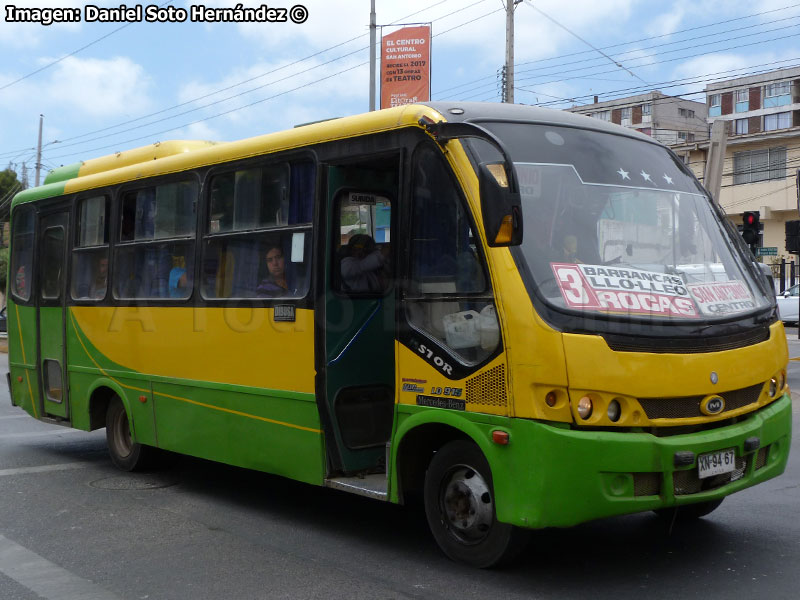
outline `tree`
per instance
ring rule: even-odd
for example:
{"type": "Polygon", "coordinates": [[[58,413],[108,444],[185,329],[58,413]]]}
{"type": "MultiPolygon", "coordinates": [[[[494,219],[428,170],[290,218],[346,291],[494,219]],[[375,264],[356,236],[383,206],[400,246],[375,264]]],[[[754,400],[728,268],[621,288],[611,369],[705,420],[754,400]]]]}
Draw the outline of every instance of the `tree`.
{"type": "Polygon", "coordinates": [[[2,222],[6,220],[10,212],[11,198],[21,189],[21,185],[16,173],[10,167],[0,172],[0,226],[2,226],[2,222]]]}
{"type": "Polygon", "coordinates": [[[16,172],[10,168],[6,168],[4,171],[0,171],[0,201],[4,200],[7,194],[13,190],[14,195],[18,191],[17,189],[20,185],[16,172]]]}

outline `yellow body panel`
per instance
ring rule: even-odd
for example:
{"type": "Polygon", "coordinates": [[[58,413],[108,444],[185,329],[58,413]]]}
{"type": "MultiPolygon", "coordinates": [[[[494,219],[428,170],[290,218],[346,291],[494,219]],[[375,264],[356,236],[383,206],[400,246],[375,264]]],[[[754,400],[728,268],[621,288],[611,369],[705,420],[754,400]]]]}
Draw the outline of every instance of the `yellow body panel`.
{"type": "Polygon", "coordinates": [[[174,141],[158,142],[154,144],[88,160],[82,163],[78,175],[82,177],[134,165],[160,160],[167,157],[215,146],[217,142],[205,141],[194,141],[172,140],[174,141]]]}
{"type": "MultiPolygon", "coordinates": [[[[274,153],[315,144],[388,131],[416,124],[423,114],[441,120],[439,113],[428,107],[416,105],[407,106],[328,121],[246,139],[241,141],[215,144],[211,147],[202,147],[209,142],[188,142],[201,145],[190,151],[175,153],[157,160],[141,161],[140,153],[152,152],[152,146],[129,151],[131,162],[126,165],[124,161],[116,165],[116,154],[88,161],[80,170],[79,177],[66,181],[64,193],[68,194],[153,176],[164,175],[261,155],[274,153]]],[[[161,145],[172,144],[186,144],[186,142],[165,142],[161,145]]]]}
{"type": "Polygon", "coordinates": [[[196,381],[204,381],[309,393],[314,394],[314,347],[313,310],[296,310],[296,323],[274,323],[272,308],[222,308],[134,307],[74,307],[70,309],[82,331],[103,356],[123,367],[144,374],[196,381]]]}
{"type": "Polygon", "coordinates": [[[770,339],[764,342],[732,350],[695,354],[656,354],[644,352],[617,352],[610,349],[604,339],[598,336],[563,334],[570,387],[627,394],[637,397],[676,397],[713,394],[742,388],[767,380],[788,363],[788,353],[783,326],[779,322],[772,325],[770,339]],[[711,383],[711,371],[718,373],[718,384],[711,383]]]}

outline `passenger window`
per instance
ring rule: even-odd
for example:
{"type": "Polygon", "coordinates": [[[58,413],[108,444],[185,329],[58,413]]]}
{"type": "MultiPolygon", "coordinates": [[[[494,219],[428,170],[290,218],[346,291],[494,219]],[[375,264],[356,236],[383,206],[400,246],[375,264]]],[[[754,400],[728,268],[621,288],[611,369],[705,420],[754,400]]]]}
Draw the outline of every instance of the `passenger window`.
{"type": "Polygon", "coordinates": [[[335,206],[335,221],[339,234],[335,240],[334,264],[332,268],[334,290],[350,295],[383,295],[392,285],[391,265],[393,264],[391,246],[391,202],[387,197],[369,192],[350,192],[341,194],[335,206]]]}
{"type": "Polygon", "coordinates": [[[148,298],[173,299],[189,298],[193,288],[194,243],[189,241],[152,244],[132,244],[118,247],[116,252],[115,271],[115,297],[122,299],[148,298]]]}
{"type": "Polygon", "coordinates": [[[244,298],[297,298],[306,296],[310,284],[311,228],[314,200],[315,166],[309,161],[262,166],[222,173],[211,178],[209,189],[209,211],[203,245],[202,278],[201,290],[204,297],[211,299],[244,298]]]}
{"type": "Polygon", "coordinates": [[[33,277],[33,251],[35,215],[32,209],[24,207],[17,209],[14,213],[11,232],[12,236],[10,282],[10,288],[14,297],[22,301],[29,301],[31,296],[33,277]]]}
{"type": "Polygon", "coordinates": [[[479,248],[478,241],[456,187],[456,182],[438,153],[426,145],[415,153],[410,255],[410,276],[406,298],[406,314],[410,323],[449,349],[464,362],[474,364],[483,361],[495,351],[499,343],[499,326],[492,294],[479,248]]]}
{"type": "Polygon", "coordinates": [[[198,186],[195,181],[181,181],[127,191],[123,194],[121,203],[120,242],[115,249],[114,272],[114,296],[121,299],[185,299],[191,296],[194,285],[194,247],[198,186]]]}
{"type": "Polygon", "coordinates": [[[105,298],[108,284],[109,249],[108,242],[108,222],[107,218],[109,205],[108,199],[102,196],[78,200],[78,206],[76,228],[76,238],[72,257],[71,294],[74,299],[83,300],[101,300],[105,298]]]}
{"type": "Polygon", "coordinates": [[[122,200],[122,217],[120,241],[141,241],[190,236],[194,235],[196,223],[197,184],[193,182],[177,182],[126,192],[122,200]]]}
{"type": "Polygon", "coordinates": [[[210,213],[209,231],[212,233],[247,230],[285,225],[289,223],[289,166],[286,162],[275,165],[239,170],[214,177],[211,184],[210,213]]]}

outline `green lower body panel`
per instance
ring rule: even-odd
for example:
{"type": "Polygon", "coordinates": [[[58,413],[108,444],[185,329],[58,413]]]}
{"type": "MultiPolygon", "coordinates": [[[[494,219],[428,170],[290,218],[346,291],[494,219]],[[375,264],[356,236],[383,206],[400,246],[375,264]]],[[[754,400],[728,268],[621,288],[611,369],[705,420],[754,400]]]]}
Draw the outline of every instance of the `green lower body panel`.
{"type": "Polygon", "coordinates": [[[324,472],[324,452],[317,407],[312,395],[307,398],[285,397],[279,394],[236,392],[160,382],[152,382],[152,392],[158,447],[198,457],[284,476],[321,486],[324,472]]]}
{"type": "Polygon", "coordinates": [[[488,446],[488,456],[493,473],[498,520],[529,528],[564,527],[599,518],[718,499],[779,475],[784,471],[789,455],[791,432],[791,401],[787,395],[739,423],[696,433],[658,437],[648,433],[593,431],[582,431],[517,419],[507,419],[511,442],[508,446],[488,446]],[[730,448],[735,450],[736,468],[732,473],[698,479],[697,455],[730,448]],[[675,467],[675,452],[691,452],[696,456],[691,464],[675,467]],[[745,440],[753,444],[758,437],[758,448],[746,450],[745,440]]]}

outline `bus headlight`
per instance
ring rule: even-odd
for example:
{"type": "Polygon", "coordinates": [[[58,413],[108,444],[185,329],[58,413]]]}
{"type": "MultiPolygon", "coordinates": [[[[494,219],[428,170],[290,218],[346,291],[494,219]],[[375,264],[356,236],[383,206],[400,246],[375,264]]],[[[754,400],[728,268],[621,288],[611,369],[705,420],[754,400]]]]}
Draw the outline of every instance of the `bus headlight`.
{"type": "Polygon", "coordinates": [[[588,396],[584,396],[578,401],[577,410],[580,417],[585,420],[591,416],[593,408],[593,404],[591,398],[588,396]]]}
{"type": "Polygon", "coordinates": [[[774,398],[778,390],[778,383],[777,379],[774,377],[770,379],[769,386],[769,397],[774,398]]]}
{"type": "Polygon", "coordinates": [[[621,406],[618,400],[614,399],[609,403],[607,411],[607,415],[610,421],[614,422],[618,421],[621,415],[621,406]]]}

